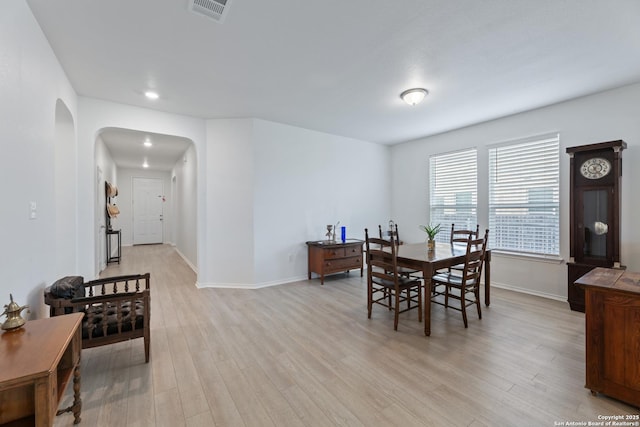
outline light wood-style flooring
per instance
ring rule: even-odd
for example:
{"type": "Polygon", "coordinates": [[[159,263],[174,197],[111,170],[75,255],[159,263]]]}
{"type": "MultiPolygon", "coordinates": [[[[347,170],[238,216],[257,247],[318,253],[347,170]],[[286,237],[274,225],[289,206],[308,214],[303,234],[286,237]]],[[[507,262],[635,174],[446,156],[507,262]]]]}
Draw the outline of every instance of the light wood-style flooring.
{"type": "MultiPolygon", "coordinates": [[[[491,307],[484,308],[481,321],[471,309],[468,329],[464,329],[460,313],[434,305],[431,337],[425,337],[415,311],[401,314],[397,333],[393,330],[393,313],[374,306],[372,319],[366,319],[366,279],[355,272],[327,277],[322,287],[317,279],[253,290],[195,288],[195,274],[169,245],[124,247],[122,265],[111,264],[103,275],[151,272],[151,361],[145,365],[142,339],[82,351],[82,426],[540,426],[553,426],[566,421],[598,421],[598,415],[638,414],[640,410],[604,396],[592,396],[584,386],[584,314],[571,312],[565,303],[494,288],[491,307]]],[[[73,416],[67,413],[57,417],[56,426],[72,426],[73,416]]],[[[69,389],[61,408],[71,401],[69,389]]]]}

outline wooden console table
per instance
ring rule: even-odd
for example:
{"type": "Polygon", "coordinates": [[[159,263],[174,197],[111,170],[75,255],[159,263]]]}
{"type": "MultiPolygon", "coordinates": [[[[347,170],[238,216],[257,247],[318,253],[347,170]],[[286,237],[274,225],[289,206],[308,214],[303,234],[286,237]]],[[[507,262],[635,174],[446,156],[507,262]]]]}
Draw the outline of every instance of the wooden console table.
{"type": "Polygon", "coordinates": [[[311,279],[312,273],[320,274],[321,284],[324,284],[324,275],[339,272],[347,272],[352,269],[361,269],[361,278],[363,275],[363,245],[364,241],[356,239],[347,239],[344,243],[341,241],[312,241],[306,242],[308,249],[308,278],[311,279]]]}
{"type": "Polygon", "coordinates": [[[106,259],[107,264],[114,262],[120,264],[121,254],[121,230],[107,230],[106,233],[106,259]],[[112,253],[112,236],[116,236],[116,254],[115,257],[112,253]]]}
{"type": "Polygon", "coordinates": [[[75,424],[79,423],[81,409],[80,386],[81,323],[83,313],[74,313],[57,317],[40,319],[26,322],[22,328],[12,331],[4,331],[0,337],[0,425],[13,426],[53,426],[55,415],[73,411],[75,424]],[[74,403],[68,408],[57,411],[58,404],[71,377],[73,377],[74,403]]]}
{"type": "Polygon", "coordinates": [[[619,269],[595,268],[574,282],[585,290],[586,352],[586,386],[593,394],[602,393],[635,406],[640,406],[640,367],[638,363],[640,358],[640,274],[619,269]]]}

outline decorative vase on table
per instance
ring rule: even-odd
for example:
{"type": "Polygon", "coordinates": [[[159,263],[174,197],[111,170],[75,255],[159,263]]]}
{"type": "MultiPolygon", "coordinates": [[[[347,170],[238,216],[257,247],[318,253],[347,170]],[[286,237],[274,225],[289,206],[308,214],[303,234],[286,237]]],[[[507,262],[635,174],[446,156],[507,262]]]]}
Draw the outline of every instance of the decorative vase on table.
{"type": "Polygon", "coordinates": [[[435,240],[431,239],[427,239],[427,249],[430,251],[434,251],[435,249],[435,240]]]}

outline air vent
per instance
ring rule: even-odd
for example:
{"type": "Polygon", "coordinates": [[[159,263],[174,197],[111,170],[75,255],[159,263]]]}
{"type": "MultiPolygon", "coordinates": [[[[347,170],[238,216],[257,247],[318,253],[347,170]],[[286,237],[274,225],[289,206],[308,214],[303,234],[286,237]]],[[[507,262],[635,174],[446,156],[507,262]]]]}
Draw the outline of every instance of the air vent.
{"type": "Polygon", "coordinates": [[[227,14],[229,6],[230,0],[190,0],[189,4],[189,8],[192,12],[206,16],[218,22],[223,22],[227,14]]]}

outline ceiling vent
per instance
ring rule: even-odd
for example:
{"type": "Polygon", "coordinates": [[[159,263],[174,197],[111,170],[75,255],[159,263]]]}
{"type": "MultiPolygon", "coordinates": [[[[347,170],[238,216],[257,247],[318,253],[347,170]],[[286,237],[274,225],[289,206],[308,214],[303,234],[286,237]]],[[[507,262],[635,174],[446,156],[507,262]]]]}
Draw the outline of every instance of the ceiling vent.
{"type": "Polygon", "coordinates": [[[231,0],[189,0],[189,9],[193,12],[205,16],[222,23],[226,17],[231,0]]]}

